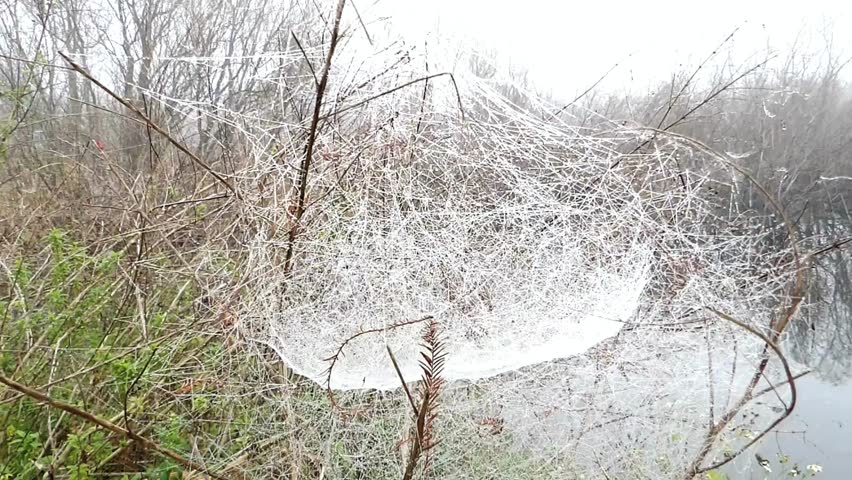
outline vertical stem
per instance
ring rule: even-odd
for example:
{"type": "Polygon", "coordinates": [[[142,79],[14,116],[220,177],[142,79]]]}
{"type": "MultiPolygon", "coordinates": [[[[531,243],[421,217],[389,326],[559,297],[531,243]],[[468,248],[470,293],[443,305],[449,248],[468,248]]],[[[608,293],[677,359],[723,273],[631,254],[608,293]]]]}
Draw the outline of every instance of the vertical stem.
{"type": "Polygon", "coordinates": [[[298,198],[295,206],[293,226],[290,230],[288,237],[288,245],[285,257],[284,269],[285,275],[289,275],[295,244],[295,240],[298,234],[302,216],[305,212],[308,177],[317,136],[322,104],[329,77],[332,61],[339,39],[339,32],[345,0],[339,0],[336,8],[334,24],[332,29],[329,49],[327,53],[320,80],[316,89],[316,97],[304,157],[301,162],[298,189],[298,198]]]}

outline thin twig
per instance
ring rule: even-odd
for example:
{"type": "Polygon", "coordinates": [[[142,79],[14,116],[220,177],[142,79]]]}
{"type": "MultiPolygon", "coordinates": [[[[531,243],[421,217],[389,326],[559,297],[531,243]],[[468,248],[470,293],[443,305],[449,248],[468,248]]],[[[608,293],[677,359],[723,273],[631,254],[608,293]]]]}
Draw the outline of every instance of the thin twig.
{"type": "Polygon", "coordinates": [[[327,392],[331,400],[332,406],[338,406],[331,387],[331,378],[333,370],[347,345],[352,341],[362,336],[370,334],[385,332],[431,320],[434,318],[430,315],[417,319],[395,323],[385,327],[362,330],[344,340],[338,347],[334,354],[323,361],[331,362],[325,373],[326,377],[326,386],[327,392]]]}
{"type": "Polygon", "coordinates": [[[708,423],[709,425],[708,430],[712,430],[715,424],[715,410],[716,406],[715,397],[715,385],[714,380],[713,365],[712,361],[713,357],[710,343],[709,330],[704,333],[707,348],[708,368],[708,380],[709,402],[709,419],[708,423]]]}
{"type": "MultiPolygon", "coordinates": [[[[698,65],[691,75],[683,85],[677,94],[670,98],[666,110],[658,123],[657,128],[662,128],[665,121],[674,106],[701,70],[717,53],[736,33],[740,27],[737,27],[707,56],[703,62],[698,65]]],[[[674,79],[672,82],[672,87],[674,87],[674,79]]]]}
{"type": "Polygon", "coordinates": [[[716,91],[707,96],[704,100],[688,111],[675,121],[666,126],[663,130],[669,130],[685,120],[696,111],[698,110],[743,78],[764,66],[771,60],[775,58],[774,55],[767,58],[762,62],[755,65],[736,77],[716,91]]]}
{"type": "MultiPolygon", "coordinates": [[[[610,75],[610,73],[616,69],[621,62],[616,63],[600,77],[596,81],[580,94],[571,101],[550,115],[549,119],[553,119],[559,116],[563,112],[584,97],[593,90],[610,75]]],[[[630,54],[626,57],[628,58],[633,54],[630,54]]]]}
{"type": "Polygon", "coordinates": [[[60,51],[58,53],[72,68],[109,95],[140,118],[151,128],[156,131],[203,169],[209,173],[218,181],[224,185],[236,198],[241,199],[240,195],[234,187],[222,176],[214,170],[196,155],[175,139],[167,132],[148,117],[128,100],[123,98],[96,79],[88,72],[84,68],[73,61],[67,55],[60,51]]]}
{"type": "Polygon", "coordinates": [[[368,30],[354,1],[350,1],[357,18],[364,32],[369,44],[372,46],[373,42],[368,30]]]}
{"type": "MultiPolygon", "coordinates": [[[[700,468],[700,463],[712,447],[717,436],[726,425],[739,409],[739,406],[732,409],[725,418],[721,419],[715,426],[702,449],[702,454],[697,457],[695,462],[687,469],[687,476],[690,477],[716,469],[728,463],[741,454],[769,433],[792,413],[796,405],[797,399],[797,393],[794,376],[786,358],[779,346],[769,337],[749,325],[711,307],[706,307],[707,310],[728,321],[744,329],[761,339],[767,346],[773,350],[782,364],[786,378],[786,382],[789,386],[791,394],[790,404],[785,406],[784,412],[759,434],[745,445],[731,455],[729,455],[723,460],[706,467],[700,468]]],[[[746,402],[754,396],[747,392],[746,402]]]]}
{"type": "Polygon", "coordinates": [[[25,63],[31,65],[53,68],[64,70],[73,71],[73,68],[68,67],[44,62],[40,62],[17,57],[4,54],[0,52],[0,58],[18,62],[25,63]]]}
{"type": "Polygon", "coordinates": [[[224,199],[230,196],[226,194],[218,194],[198,199],[188,199],[172,202],[160,204],[153,207],[152,210],[169,208],[170,207],[188,204],[192,204],[205,202],[215,200],[224,199]]]}
{"type": "Polygon", "coordinates": [[[298,38],[295,33],[291,31],[291,34],[305,61],[311,73],[316,87],[320,86],[319,85],[319,80],[317,77],[316,72],[307,54],[298,38]]]}
{"type": "Polygon", "coordinates": [[[400,382],[412,408],[414,416],[418,416],[418,411],[416,406],[412,395],[409,389],[396,360],[390,347],[391,346],[386,346],[389,356],[396,372],[400,380],[400,382]]]}
{"type": "Polygon", "coordinates": [[[133,432],[129,422],[128,401],[130,395],[138,382],[147,370],[156,353],[158,347],[156,346],[152,349],[151,353],[142,368],[137,374],[125,392],[123,402],[123,408],[125,428],[126,428],[128,432],[133,432]]]}
{"type": "Polygon", "coordinates": [[[456,83],[454,76],[451,72],[441,72],[443,73],[433,74],[418,78],[392,88],[349,106],[346,106],[322,116],[321,119],[324,119],[335,116],[364,105],[374,100],[393,93],[409,86],[443,76],[449,76],[454,87],[462,121],[466,119],[460,92],[456,83]]]}

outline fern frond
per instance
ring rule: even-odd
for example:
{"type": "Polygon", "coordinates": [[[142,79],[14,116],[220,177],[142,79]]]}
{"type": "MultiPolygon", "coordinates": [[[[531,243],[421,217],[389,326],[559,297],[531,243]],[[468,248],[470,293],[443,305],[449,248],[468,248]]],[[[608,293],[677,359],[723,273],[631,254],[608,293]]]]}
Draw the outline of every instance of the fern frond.
{"type": "Polygon", "coordinates": [[[422,374],[422,405],[418,420],[418,433],[424,458],[423,467],[425,472],[431,465],[431,451],[438,442],[435,430],[435,423],[437,418],[440,401],[440,395],[445,383],[442,375],[446,358],[446,350],[440,335],[438,322],[433,319],[427,324],[426,332],[423,337],[423,350],[420,363],[422,374]]]}

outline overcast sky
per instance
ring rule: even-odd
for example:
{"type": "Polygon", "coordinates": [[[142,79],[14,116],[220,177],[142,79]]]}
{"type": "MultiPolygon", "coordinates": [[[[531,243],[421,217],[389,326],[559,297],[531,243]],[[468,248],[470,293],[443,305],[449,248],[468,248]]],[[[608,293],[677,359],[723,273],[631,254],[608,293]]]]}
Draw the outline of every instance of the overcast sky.
{"type": "Polygon", "coordinates": [[[394,26],[414,39],[432,31],[443,37],[453,36],[498,51],[506,60],[529,70],[530,77],[539,88],[551,91],[561,97],[569,96],[591,84],[616,63],[621,65],[606,81],[604,88],[623,88],[632,82],[632,88],[643,88],[651,81],[666,78],[681,64],[694,68],[729,34],[740,27],[724,54],[732,54],[738,64],[755,63],[765,57],[768,49],[782,53],[796,40],[800,51],[819,50],[825,44],[823,32],[830,32],[838,50],[852,51],[852,2],[811,1],[801,2],[730,0],[704,1],[560,1],[538,0],[508,1],[496,0],[380,0],[381,8],[387,8],[394,26]]]}

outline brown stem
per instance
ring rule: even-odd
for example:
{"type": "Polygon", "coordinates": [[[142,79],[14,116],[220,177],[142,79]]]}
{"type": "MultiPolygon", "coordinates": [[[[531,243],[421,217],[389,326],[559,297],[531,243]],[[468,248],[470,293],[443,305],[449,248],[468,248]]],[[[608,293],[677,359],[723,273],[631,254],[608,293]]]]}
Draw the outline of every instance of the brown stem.
{"type": "MultiPolygon", "coordinates": [[[[789,386],[791,394],[791,399],[784,412],[759,434],[749,442],[724,460],[702,468],[701,464],[715,442],[718,435],[736,415],[741,407],[755,396],[753,392],[756,382],[749,386],[746,393],[733,409],[727,412],[711,430],[699,454],[687,470],[686,478],[690,479],[697,475],[720,467],[728,463],[755,444],[791,414],[797,403],[797,393],[794,376],[782,351],[772,339],[749,325],[711,307],[706,308],[721,318],[735,324],[764,341],[766,347],[772,349],[782,364],[786,377],[786,382],[789,386]]],[[[762,375],[768,363],[768,357],[765,357],[757,371],[762,375]]]]}
{"type": "Polygon", "coordinates": [[[385,327],[362,330],[349,337],[340,344],[334,354],[325,360],[331,363],[326,371],[326,387],[329,398],[333,407],[338,407],[331,385],[331,378],[334,368],[342,355],[344,350],[349,343],[359,337],[370,334],[390,331],[402,327],[416,324],[427,321],[430,321],[434,318],[430,315],[418,319],[398,322],[385,327]]]}
{"type": "Polygon", "coordinates": [[[317,136],[323,99],[327,86],[333,58],[339,39],[339,32],[345,0],[339,0],[336,8],[334,24],[332,29],[329,48],[319,83],[317,85],[315,102],[305,150],[305,155],[301,163],[300,172],[298,197],[294,214],[293,226],[290,230],[288,236],[288,247],[285,255],[284,268],[285,275],[289,274],[295,246],[295,240],[298,234],[301,219],[305,211],[308,178],[317,136]]]}

